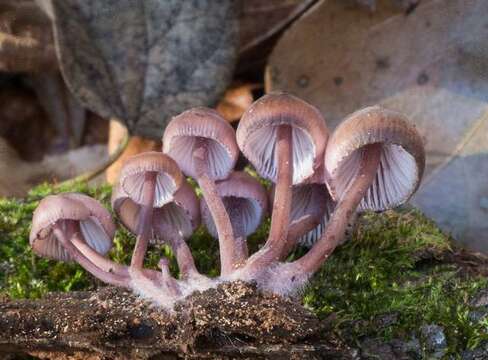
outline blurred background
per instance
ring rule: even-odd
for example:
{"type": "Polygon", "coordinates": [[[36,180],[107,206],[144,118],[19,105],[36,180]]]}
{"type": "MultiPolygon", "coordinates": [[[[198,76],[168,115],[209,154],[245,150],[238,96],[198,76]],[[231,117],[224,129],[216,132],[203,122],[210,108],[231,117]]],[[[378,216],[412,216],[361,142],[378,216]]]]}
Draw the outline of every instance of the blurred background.
{"type": "Polygon", "coordinates": [[[271,0],[173,2],[145,1],[146,9],[134,9],[128,0],[117,3],[117,17],[111,16],[109,3],[92,1],[0,0],[0,197],[23,197],[32,186],[45,181],[59,182],[83,174],[91,183],[114,182],[123,159],[138,152],[160,148],[161,135],[169,119],[187,108],[201,105],[214,107],[235,126],[245,109],[257,98],[269,91],[287,91],[315,105],[324,115],[331,130],[346,116],[359,108],[378,103],[406,114],[417,126],[424,138],[427,152],[427,169],[421,188],[411,201],[463,245],[477,251],[488,252],[488,24],[488,2],[484,0],[271,0]]]}

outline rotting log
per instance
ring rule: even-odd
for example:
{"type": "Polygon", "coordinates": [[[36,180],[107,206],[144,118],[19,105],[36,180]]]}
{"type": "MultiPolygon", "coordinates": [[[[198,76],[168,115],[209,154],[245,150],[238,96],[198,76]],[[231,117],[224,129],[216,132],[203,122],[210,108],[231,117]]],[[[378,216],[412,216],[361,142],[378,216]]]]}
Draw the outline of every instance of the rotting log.
{"type": "Polygon", "coordinates": [[[257,291],[255,286],[239,282],[224,284],[201,293],[197,292],[184,302],[177,305],[173,314],[166,313],[147,302],[123,290],[107,287],[91,292],[53,293],[41,300],[0,300],[0,354],[27,354],[46,359],[140,359],[207,358],[294,358],[305,359],[310,358],[351,359],[350,349],[333,336],[327,327],[327,322],[321,321],[297,302],[257,291]]]}

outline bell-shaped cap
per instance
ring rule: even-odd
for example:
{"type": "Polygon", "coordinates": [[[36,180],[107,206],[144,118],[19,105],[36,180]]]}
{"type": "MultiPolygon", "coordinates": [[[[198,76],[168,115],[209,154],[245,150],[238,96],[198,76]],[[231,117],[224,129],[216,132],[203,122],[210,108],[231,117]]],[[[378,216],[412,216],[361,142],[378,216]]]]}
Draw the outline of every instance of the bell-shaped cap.
{"type": "MultiPolygon", "coordinates": [[[[325,229],[335,208],[336,204],[331,197],[325,184],[320,181],[320,172],[312,178],[309,178],[306,182],[292,187],[292,199],[290,215],[290,229],[306,218],[311,217],[320,223],[313,229],[301,237],[296,241],[301,245],[310,248],[320,237],[325,229]]],[[[275,186],[273,186],[270,192],[270,203],[273,203],[275,186]]]]}
{"type": "Polygon", "coordinates": [[[313,229],[298,239],[298,243],[303,246],[310,248],[321,236],[327,225],[336,205],[332,199],[325,184],[313,183],[308,183],[292,187],[292,206],[290,216],[290,227],[297,223],[305,217],[310,216],[317,219],[320,219],[320,223],[313,229]]]}
{"type": "Polygon", "coordinates": [[[146,173],[151,172],[157,173],[156,178],[154,202],[154,207],[162,207],[163,205],[172,201],[174,193],[178,190],[183,180],[183,176],[176,162],[171,158],[159,152],[152,151],[138,154],[128,159],[124,164],[121,170],[119,184],[126,194],[136,203],[142,204],[143,188],[146,173]]]}
{"type": "MultiPolygon", "coordinates": [[[[185,239],[189,238],[194,231],[200,224],[200,208],[199,201],[192,187],[184,180],[179,189],[175,194],[173,202],[166,204],[160,208],[156,208],[153,212],[152,233],[151,241],[164,240],[165,235],[162,229],[170,227],[178,232],[185,239]]],[[[119,185],[114,190],[112,196],[112,206],[123,225],[131,232],[135,234],[141,206],[132,200],[119,185]]]]}
{"type": "MultiPolygon", "coordinates": [[[[70,220],[78,222],[84,241],[94,250],[104,256],[112,247],[112,240],[116,230],[111,218],[110,213],[97,201],[85,195],[76,193],[64,193],[66,194],[51,195],[44,198],[40,203],[34,212],[30,237],[30,243],[35,253],[41,256],[63,261],[67,261],[72,260],[70,256],[65,250],[54,234],[52,230],[53,225],[57,223],[63,228],[66,228],[66,221],[70,220]]],[[[67,234],[68,238],[71,234],[67,234]]]]}
{"type": "Polygon", "coordinates": [[[194,151],[201,146],[205,146],[207,153],[209,176],[214,180],[225,179],[233,169],[237,160],[239,153],[235,138],[235,132],[231,125],[214,110],[207,108],[200,107],[188,110],[173,118],[166,128],[163,137],[163,152],[169,155],[175,160],[186,175],[195,178],[197,177],[194,161],[194,151]]]}
{"type": "Polygon", "coordinates": [[[294,96],[287,94],[270,94],[264,96],[255,102],[244,114],[237,129],[237,142],[242,152],[255,168],[261,176],[274,182],[277,180],[277,159],[276,148],[278,128],[281,125],[289,125],[292,129],[293,176],[293,184],[299,184],[312,175],[323,161],[323,157],[328,138],[328,130],[324,119],[318,110],[313,106],[294,96]]]}
{"type": "MultiPolygon", "coordinates": [[[[267,212],[268,206],[268,202],[266,190],[258,180],[244,172],[233,172],[227,179],[220,181],[216,184],[218,192],[228,213],[236,236],[247,236],[255,232],[267,212]]],[[[211,235],[217,237],[217,230],[211,214],[206,202],[202,199],[201,208],[202,220],[211,235]]]]}
{"type": "Polygon", "coordinates": [[[378,106],[374,106],[363,109],[352,114],[339,125],[330,138],[325,155],[325,175],[331,195],[336,200],[340,199],[358,173],[365,146],[371,144],[382,144],[381,157],[375,179],[358,207],[359,211],[369,210],[382,211],[405,203],[417,189],[423,174],[425,163],[425,153],[422,139],[414,126],[409,123],[405,116],[397,112],[385,109],[378,106]]]}

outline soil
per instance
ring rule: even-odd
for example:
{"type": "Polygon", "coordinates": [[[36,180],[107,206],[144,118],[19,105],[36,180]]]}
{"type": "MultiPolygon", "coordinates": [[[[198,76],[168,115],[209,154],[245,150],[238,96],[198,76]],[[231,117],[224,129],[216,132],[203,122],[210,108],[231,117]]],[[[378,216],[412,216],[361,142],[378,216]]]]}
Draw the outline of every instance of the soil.
{"type": "Polygon", "coordinates": [[[108,287],[91,292],[54,293],[40,300],[0,300],[0,356],[29,355],[44,359],[121,359],[236,358],[315,359],[319,358],[336,359],[351,359],[351,350],[332,335],[327,326],[327,322],[321,321],[297,302],[258,291],[254,285],[240,282],[222,284],[217,288],[194,294],[183,303],[177,304],[173,313],[166,312],[124,290],[108,287]]]}

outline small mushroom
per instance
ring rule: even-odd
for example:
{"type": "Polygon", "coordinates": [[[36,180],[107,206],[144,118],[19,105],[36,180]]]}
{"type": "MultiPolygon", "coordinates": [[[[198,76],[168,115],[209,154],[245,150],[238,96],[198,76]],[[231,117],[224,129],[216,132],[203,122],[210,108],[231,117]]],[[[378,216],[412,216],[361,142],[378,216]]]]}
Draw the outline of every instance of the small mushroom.
{"type": "Polygon", "coordinates": [[[360,210],[369,209],[380,211],[397,206],[407,201],[417,188],[423,173],[425,164],[425,155],[422,140],[414,126],[410,125],[405,117],[399,113],[374,106],[355,112],[343,121],[334,132],[327,146],[325,158],[325,174],[330,192],[337,204],[326,231],[310,251],[294,264],[303,271],[310,273],[315,272],[343,238],[349,220],[359,206],[360,210]]]}
{"type": "Polygon", "coordinates": [[[273,215],[268,240],[262,252],[267,254],[265,261],[270,262],[277,260],[286,246],[286,240],[289,223],[292,197],[290,189],[293,184],[298,184],[314,174],[315,170],[319,168],[323,160],[323,156],[328,137],[328,132],[325,121],[318,110],[311,105],[291,95],[285,94],[271,94],[263,97],[254,103],[243,116],[237,130],[237,141],[240,149],[253,165],[260,175],[276,183],[276,194],[273,206],[273,215]]]}
{"type": "Polygon", "coordinates": [[[142,271],[143,262],[149,240],[152,234],[152,221],[154,208],[159,208],[173,200],[175,192],[178,190],[182,182],[183,177],[176,163],[170,157],[158,152],[146,152],[134,156],[128,159],[121,169],[119,185],[130,199],[141,206],[136,223],[136,229],[137,238],[136,243],[131,261],[131,268],[135,271],[142,271]]]}
{"type": "Polygon", "coordinates": [[[219,243],[222,273],[228,274],[232,269],[235,258],[234,237],[231,223],[222,201],[218,195],[215,184],[215,180],[224,179],[230,174],[238,158],[238,149],[233,128],[214,110],[206,108],[195,108],[184,112],[172,119],[165,130],[163,137],[163,151],[175,160],[185,174],[196,179],[202,191],[217,228],[219,243]]]}
{"type": "Polygon", "coordinates": [[[340,124],[329,141],[325,157],[327,184],[334,199],[339,200],[346,191],[354,191],[350,187],[359,172],[361,160],[366,157],[370,157],[367,151],[368,147],[380,146],[380,158],[378,168],[373,182],[359,205],[358,211],[368,210],[381,211],[395,207],[406,202],[418,188],[425,164],[425,155],[422,140],[415,129],[402,114],[382,108],[378,106],[374,106],[355,112],[340,124]]]}
{"type": "MultiPolygon", "coordinates": [[[[220,181],[216,184],[218,193],[222,199],[231,221],[236,242],[236,254],[234,266],[236,266],[245,260],[248,256],[246,237],[255,232],[261,223],[267,211],[267,196],[266,191],[259,181],[248,174],[244,172],[234,172],[225,180],[220,181]]],[[[217,231],[206,202],[202,200],[201,205],[202,218],[211,236],[218,237],[217,231]]]]}
{"type": "Polygon", "coordinates": [[[74,260],[81,264],[85,269],[104,281],[117,285],[127,286],[126,271],[120,266],[103,257],[112,248],[112,241],[115,231],[115,227],[111,220],[109,212],[95,200],[83,194],[68,193],[48,196],[42,200],[34,213],[30,238],[30,243],[34,252],[41,256],[63,261],[69,261],[74,260]]]}
{"type": "Polygon", "coordinates": [[[309,248],[318,240],[326,227],[332,213],[335,207],[335,203],[332,199],[325,184],[313,183],[307,183],[294,186],[292,190],[292,201],[291,220],[288,238],[292,239],[294,235],[296,238],[293,242],[309,248]],[[307,218],[313,219],[317,225],[310,228],[310,224],[307,228],[307,218]]]}
{"type": "MultiPolygon", "coordinates": [[[[175,254],[182,277],[194,276],[198,273],[190,249],[184,240],[188,239],[200,223],[200,214],[199,201],[194,192],[192,187],[184,180],[181,186],[174,196],[174,201],[154,210],[151,226],[152,240],[158,242],[167,242],[172,248],[175,254]]],[[[119,186],[114,189],[112,197],[112,206],[121,221],[131,232],[135,233],[137,229],[137,221],[141,210],[141,206],[135,202],[119,186]]]]}

